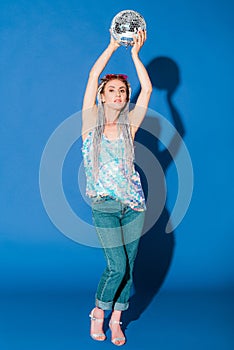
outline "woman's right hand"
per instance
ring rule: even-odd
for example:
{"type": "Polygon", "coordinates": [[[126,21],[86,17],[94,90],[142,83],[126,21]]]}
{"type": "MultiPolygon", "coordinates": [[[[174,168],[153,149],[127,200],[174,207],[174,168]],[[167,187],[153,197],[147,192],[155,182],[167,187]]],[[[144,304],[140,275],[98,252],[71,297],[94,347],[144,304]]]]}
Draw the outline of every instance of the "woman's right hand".
{"type": "Polygon", "coordinates": [[[111,30],[109,30],[110,34],[110,44],[109,45],[113,47],[115,49],[117,49],[120,45],[119,41],[118,41],[115,39],[114,38],[111,33],[111,30]]]}

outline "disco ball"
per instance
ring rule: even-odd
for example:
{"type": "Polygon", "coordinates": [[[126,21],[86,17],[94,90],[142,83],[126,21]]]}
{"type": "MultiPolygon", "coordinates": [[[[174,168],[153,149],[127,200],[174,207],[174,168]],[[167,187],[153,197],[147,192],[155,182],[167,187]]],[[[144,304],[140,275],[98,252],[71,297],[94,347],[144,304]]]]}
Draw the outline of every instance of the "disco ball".
{"type": "Polygon", "coordinates": [[[139,29],[146,30],[146,23],[142,15],[139,13],[135,11],[131,10],[124,10],[120,12],[113,18],[113,19],[111,23],[110,30],[111,34],[115,40],[117,40],[121,45],[125,46],[132,45],[133,43],[133,39],[134,35],[136,35],[139,29]]]}

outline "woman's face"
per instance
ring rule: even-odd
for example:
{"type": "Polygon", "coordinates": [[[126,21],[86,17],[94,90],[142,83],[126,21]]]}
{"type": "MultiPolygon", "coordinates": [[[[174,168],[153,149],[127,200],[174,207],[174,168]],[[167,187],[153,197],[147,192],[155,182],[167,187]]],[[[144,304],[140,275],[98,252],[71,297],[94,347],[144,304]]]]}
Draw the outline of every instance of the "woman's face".
{"type": "Polygon", "coordinates": [[[125,84],[123,81],[116,79],[112,79],[106,83],[102,96],[102,101],[109,106],[115,109],[120,110],[123,108],[127,101],[127,89],[125,84]]]}

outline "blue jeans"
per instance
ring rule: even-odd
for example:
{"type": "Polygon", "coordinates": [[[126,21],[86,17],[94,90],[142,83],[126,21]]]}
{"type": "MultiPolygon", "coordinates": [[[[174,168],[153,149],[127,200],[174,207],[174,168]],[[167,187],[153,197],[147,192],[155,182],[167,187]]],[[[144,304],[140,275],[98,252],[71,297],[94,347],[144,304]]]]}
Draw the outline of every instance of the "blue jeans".
{"type": "Polygon", "coordinates": [[[106,197],[96,197],[92,199],[92,215],[97,234],[104,252],[107,265],[101,277],[96,294],[96,306],[104,310],[118,310],[123,311],[127,309],[129,305],[129,300],[132,283],[132,276],[133,268],[144,223],[145,211],[136,211],[116,200],[106,195],[106,197]]]}

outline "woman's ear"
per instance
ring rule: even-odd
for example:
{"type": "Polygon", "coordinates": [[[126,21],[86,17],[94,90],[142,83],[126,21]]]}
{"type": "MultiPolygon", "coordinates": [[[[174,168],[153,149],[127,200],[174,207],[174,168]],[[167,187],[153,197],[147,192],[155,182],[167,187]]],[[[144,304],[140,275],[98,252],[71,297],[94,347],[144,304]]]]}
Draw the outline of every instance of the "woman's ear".
{"type": "Polygon", "coordinates": [[[105,103],[105,99],[103,94],[101,94],[101,102],[104,103],[105,103]]]}

